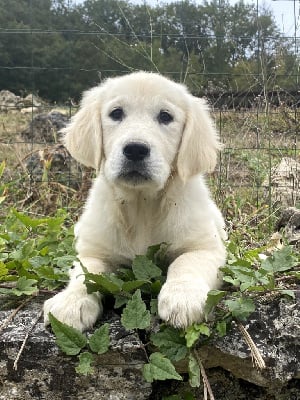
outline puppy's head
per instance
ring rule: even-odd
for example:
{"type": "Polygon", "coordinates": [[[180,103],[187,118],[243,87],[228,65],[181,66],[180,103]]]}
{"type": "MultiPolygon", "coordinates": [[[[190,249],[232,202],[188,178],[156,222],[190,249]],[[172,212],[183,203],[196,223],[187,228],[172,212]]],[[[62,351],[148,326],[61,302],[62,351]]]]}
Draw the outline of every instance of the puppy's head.
{"type": "Polygon", "coordinates": [[[219,145],[218,137],[209,116],[205,102],[192,96],[185,87],[157,74],[138,72],[121,77],[109,79],[101,85],[86,92],[83,97],[79,110],[65,129],[65,143],[72,156],[82,163],[102,171],[109,182],[122,187],[143,189],[147,187],[158,190],[163,188],[171,174],[178,174],[183,181],[196,174],[211,171],[215,167],[219,145]]]}

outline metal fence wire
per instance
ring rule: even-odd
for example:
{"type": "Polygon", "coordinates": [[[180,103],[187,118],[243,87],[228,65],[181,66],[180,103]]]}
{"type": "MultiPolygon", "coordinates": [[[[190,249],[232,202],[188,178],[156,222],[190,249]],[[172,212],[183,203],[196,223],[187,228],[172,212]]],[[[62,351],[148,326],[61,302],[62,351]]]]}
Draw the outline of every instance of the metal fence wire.
{"type": "Polygon", "coordinates": [[[6,190],[8,198],[13,204],[44,214],[53,212],[57,207],[66,206],[71,209],[85,198],[94,172],[75,163],[62,144],[59,131],[76,111],[82,91],[100,82],[105,78],[141,69],[159,72],[187,85],[194,95],[206,97],[212,108],[212,113],[224,145],[217,170],[208,179],[215,197],[227,218],[237,209],[250,213],[265,206],[270,214],[283,206],[297,206],[299,202],[299,111],[300,107],[299,68],[299,3],[294,0],[286,1],[293,10],[288,19],[289,29],[259,0],[254,4],[220,0],[205,3],[184,1],[170,3],[93,0],[80,1],[50,0],[32,0],[8,1],[0,0],[0,158],[6,165],[2,180],[7,186],[6,190]]]}

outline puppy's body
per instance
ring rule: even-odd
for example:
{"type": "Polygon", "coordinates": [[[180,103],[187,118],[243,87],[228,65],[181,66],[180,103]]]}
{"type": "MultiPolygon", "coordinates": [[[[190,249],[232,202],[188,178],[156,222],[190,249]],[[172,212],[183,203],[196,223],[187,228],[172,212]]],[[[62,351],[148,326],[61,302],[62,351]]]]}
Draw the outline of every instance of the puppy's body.
{"type": "MultiPolygon", "coordinates": [[[[225,262],[225,251],[223,243],[225,236],[223,218],[210,196],[201,174],[214,168],[219,142],[204,103],[190,95],[184,87],[155,74],[137,73],[120,78],[114,78],[85,94],[80,110],[66,129],[66,144],[72,155],[80,161],[99,170],[83,213],[76,227],[77,242],[76,247],[80,260],[90,272],[97,273],[114,270],[121,264],[127,264],[138,254],[144,254],[149,246],[163,242],[168,243],[170,265],[166,282],[161,289],[158,306],[160,317],[175,326],[181,327],[202,319],[207,292],[219,285],[218,269],[225,262]]],[[[71,281],[66,289],[45,303],[45,320],[47,324],[49,311],[61,320],[81,330],[86,329],[94,324],[102,310],[100,294],[87,295],[83,280],[81,268],[78,263],[71,273],[71,281]]]]}

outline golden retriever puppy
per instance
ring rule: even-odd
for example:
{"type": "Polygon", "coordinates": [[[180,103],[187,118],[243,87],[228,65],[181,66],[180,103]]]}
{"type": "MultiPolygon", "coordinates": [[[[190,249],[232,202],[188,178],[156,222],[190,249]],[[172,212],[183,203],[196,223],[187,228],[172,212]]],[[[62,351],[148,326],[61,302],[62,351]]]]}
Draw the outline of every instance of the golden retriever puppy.
{"type": "MultiPolygon", "coordinates": [[[[168,255],[170,262],[167,278],[158,297],[158,312],[163,320],[176,327],[184,327],[201,320],[208,291],[219,286],[220,282],[218,271],[225,261],[226,256],[223,241],[225,237],[224,222],[220,212],[211,198],[202,175],[214,169],[220,144],[205,102],[192,96],[185,87],[157,74],[142,72],[137,72],[125,76],[109,79],[102,84],[84,93],[80,108],[65,130],[65,145],[73,157],[86,166],[94,167],[98,173],[91,190],[83,213],[76,227],[76,248],[79,260],[90,272],[99,274],[117,269],[119,264],[128,264],[137,254],[144,254],[149,246],[163,242],[169,243],[168,255]]],[[[74,268],[70,270],[70,282],[63,291],[44,303],[45,324],[49,324],[48,315],[49,311],[60,320],[82,331],[92,327],[102,312],[101,294],[87,294],[80,263],[76,263],[74,268]]]]}

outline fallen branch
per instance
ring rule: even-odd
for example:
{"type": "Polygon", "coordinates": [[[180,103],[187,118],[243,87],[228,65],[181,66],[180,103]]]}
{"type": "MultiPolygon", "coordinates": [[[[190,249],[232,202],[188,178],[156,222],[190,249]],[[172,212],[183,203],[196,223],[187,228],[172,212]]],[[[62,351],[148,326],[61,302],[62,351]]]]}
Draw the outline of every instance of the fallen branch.
{"type": "Polygon", "coordinates": [[[265,362],[264,361],[259,350],[253,341],[251,337],[246,329],[241,323],[237,323],[238,328],[242,335],[244,339],[248,345],[250,349],[252,358],[257,368],[262,369],[266,368],[265,362]]]}
{"type": "Polygon", "coordinates": [[[26,334],[20,349],[17,355],[13,365],[14,370],[17,370],[18,364],[18,362],[23,351],[30,334],[35,326],[42,315],[43,311],[40,311],[37,317],[34,321],[30,328],[28,330],[26,334]]]}
{"type": "Polygon", "coordinates": [[[27,303],[31,301],[34,296],[35,298],[35,295],[32,296],[26,299],[14,310],[11,313],[0,326],[0,334],[2,331],[9,323],[15,316],[27,303]]]}
{"type": "Polygon", "coordinates": [[[214,394],[213,393],[207,376],[201,360],[197,352],[195,350],[193,351],[194,357],[195,357],[200,368],[201,375],[203,380],[204,388],[204,400],[207,400],[207,392],[209,395],[210,400],[215,400],[214,394]]]}

